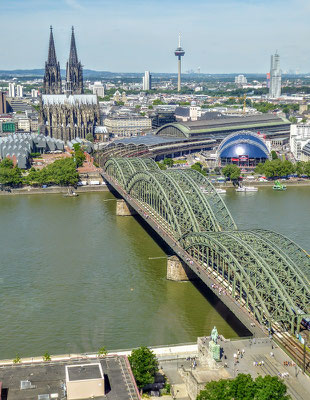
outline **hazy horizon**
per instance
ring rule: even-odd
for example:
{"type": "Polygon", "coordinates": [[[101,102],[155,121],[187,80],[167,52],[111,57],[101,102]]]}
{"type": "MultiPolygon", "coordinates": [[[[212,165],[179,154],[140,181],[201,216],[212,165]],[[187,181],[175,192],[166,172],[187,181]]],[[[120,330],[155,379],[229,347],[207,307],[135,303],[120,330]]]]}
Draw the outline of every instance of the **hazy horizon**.
{"type": "Polygon", "coordinates": [[[270,70],[270,55],[278,49],[281,59],[281,68],[285,71],[293,70],[305,73],[310,70],[309,56],[310,52],[308,15],[310,15],[310,2],[306,0],[233,0],[194,0],[190,2],[183,0],[120,0],[116,3],[111,0],[41,0],[12,0],[8,1],[0,0],[1,25],[0,32],[0,70],[29,69],[43,69],[47,57],[49,34],[49,25],[53,26],[57,58],[64,70],[69,52],[71,25],[75,27],[78,55],[85,69],[118,73],[131,73],[148,70],[154,73],[176,73],[177,64],[174,50],[177,46],[178,32],[182,32],[182,46],[186,52],[183,58],[183,71],[200,69],[204,74],[226,74],[243,73],[234,71],[247,71],[243,74],[263,74],[270,70]]]}

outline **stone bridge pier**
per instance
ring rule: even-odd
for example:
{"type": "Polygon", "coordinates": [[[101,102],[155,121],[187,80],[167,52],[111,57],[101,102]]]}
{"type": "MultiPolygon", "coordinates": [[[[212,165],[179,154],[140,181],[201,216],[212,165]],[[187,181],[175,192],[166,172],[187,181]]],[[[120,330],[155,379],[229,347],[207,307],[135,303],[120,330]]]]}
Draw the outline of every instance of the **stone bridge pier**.
{"type": "Polygon", "coordinates": [[[126,201],[122,199],[118,199],[116,203],[116,215],[119,216],[132,216],[137,214],[137,213],[126,201]]]}
{"type": "Polygon", "coordinates": [[[178,257],[175,255],[172,256],[167,258],[167,278],[168,280],[177,281],[188,281],[193,280],[195,279],[195,275],[191,269],[178,257]]]}

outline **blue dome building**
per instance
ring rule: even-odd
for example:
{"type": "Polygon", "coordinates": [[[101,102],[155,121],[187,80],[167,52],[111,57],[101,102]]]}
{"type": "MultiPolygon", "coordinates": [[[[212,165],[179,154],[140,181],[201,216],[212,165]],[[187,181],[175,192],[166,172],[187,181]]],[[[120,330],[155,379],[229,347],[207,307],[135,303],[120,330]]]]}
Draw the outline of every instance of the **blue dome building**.
{"type": "Polygon", "coordinates": [[[265,162],[269,157],[269,151],[263,138],[259,135],[250,131],[238,131],[226,137],[221,143],[218,149],[218,161],[222,167],[223,166],[229,164],[236,164],[241,167],[255,167],[258,163],[265,162]]]}

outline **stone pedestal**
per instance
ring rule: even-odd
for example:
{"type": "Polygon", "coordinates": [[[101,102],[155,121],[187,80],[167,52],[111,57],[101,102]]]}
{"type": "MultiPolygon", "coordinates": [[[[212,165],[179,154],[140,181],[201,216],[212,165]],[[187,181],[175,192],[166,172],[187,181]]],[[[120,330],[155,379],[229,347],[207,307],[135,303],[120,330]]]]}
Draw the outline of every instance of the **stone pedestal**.
{"type": "Polygon", "coordinates": [[[194,274],[186,264],[176,256],[172,256],[167,259],[167,278],[168,280],[177,281],[188,281],[193,279],[194,278],[194,274]]]}
{"type": "Polygon", "coordinates": [[[137,214],[135,210],[124,200],[123,199],[119,199],[116,203],[116,215],[119,216],[131,216],[137,214]]]}

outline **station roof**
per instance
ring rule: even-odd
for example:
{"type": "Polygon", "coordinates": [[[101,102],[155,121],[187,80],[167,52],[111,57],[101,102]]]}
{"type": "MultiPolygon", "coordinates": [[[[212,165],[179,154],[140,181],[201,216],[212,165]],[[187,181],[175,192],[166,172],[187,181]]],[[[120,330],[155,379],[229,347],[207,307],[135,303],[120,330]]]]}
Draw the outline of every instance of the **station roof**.
{"type": "Polygon", "coordinates": [[[247,116],[222,118],[184,122],[173,123],[167,124],[159,128],[156,133],[157,135],[170,136],[184,136],[188,138],[198,136],[219,132],[247,129],[267,129],[273,127],[285,125],[289,125],[291,123],[287,119],[281,118],[277,116],[268,114],[262,115],[247,116]],[[173,133],[171,129],[175,128],[173,133]]]}
{"type": "Polygon", "coordinates": [[[143,136],[137,136],[116,140],[113,142],[116,144],[120,143],[125,144],[133,144],[137,145],[144,144],[148,146],[166,143],[176,142],[184,140],[184,138],[180,138],[174,137],[176,138],[167,137],[163,137],[150,134],[143,136]]]}

